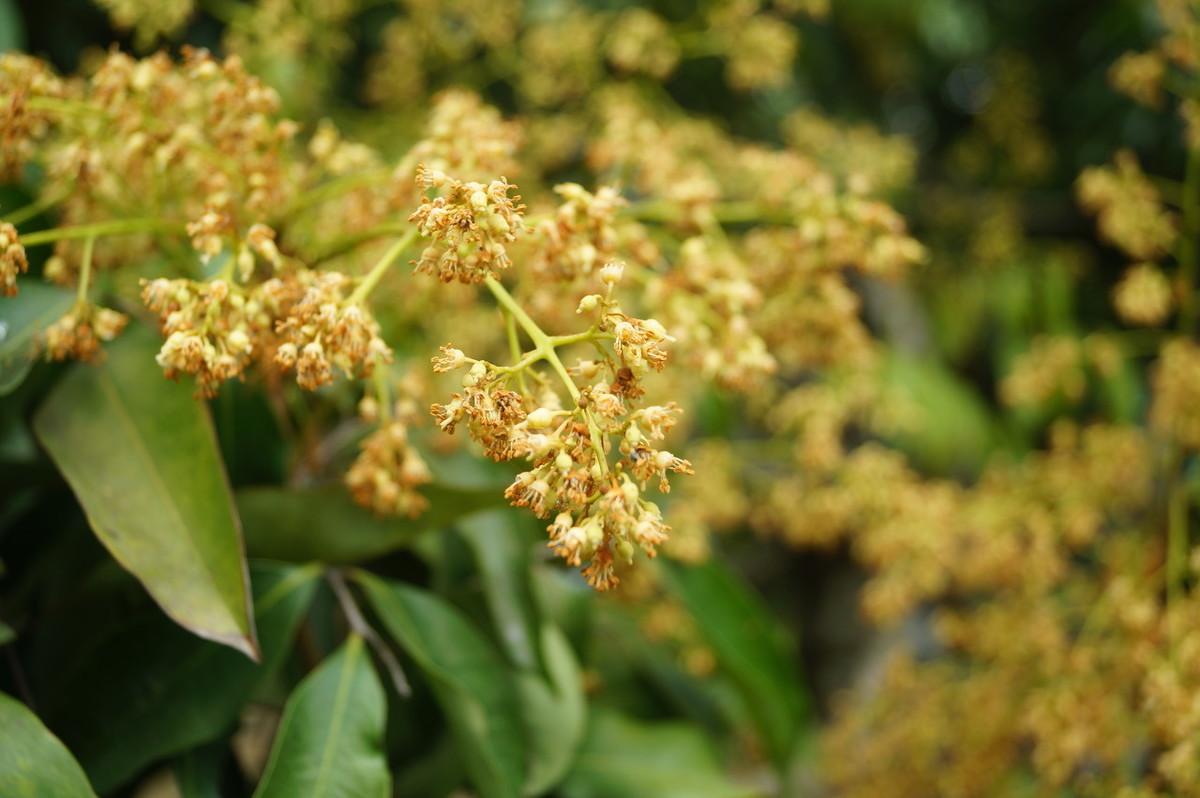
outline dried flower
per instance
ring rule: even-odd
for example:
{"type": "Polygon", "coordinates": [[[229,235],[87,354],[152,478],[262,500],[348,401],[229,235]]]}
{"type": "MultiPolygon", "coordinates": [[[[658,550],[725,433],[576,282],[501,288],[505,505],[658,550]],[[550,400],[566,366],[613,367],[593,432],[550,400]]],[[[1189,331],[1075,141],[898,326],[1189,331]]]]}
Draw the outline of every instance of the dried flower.
{"type": "Polygon", "coordinates": [[[424,251],[417,265],[417,271],[437,276],[443,282],[477,283],[509,267],[511,262],[504,245],[515,240],[521,224],[523,206],[519,204],[519,196],[509,196],[512,186],[503,179],[494,180],[487,184],[460,181],[441,172],[428,170],[421,166],[417,169],[417,184],[423,190],[436,187],[442,191],[435,197],[424,196],[421,205],[411,216],[423,236],[430,238],[432,242],[424,251]]]}

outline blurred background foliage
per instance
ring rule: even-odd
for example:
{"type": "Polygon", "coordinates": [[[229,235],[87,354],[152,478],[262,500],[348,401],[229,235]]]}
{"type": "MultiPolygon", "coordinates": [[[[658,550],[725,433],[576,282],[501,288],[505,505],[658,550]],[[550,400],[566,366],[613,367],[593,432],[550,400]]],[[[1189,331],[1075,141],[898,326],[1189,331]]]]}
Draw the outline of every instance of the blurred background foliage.
{"type": "MultiPolygon", "coordinates": [[[[254,566],[259,642],[280,668],[264,681],[244,658],[177,630],[108,560],[23,423],[59,372],[37,368],[4,403],[0,424],[0,555],[7,569],[0,620],[30,627],[3,648],[0,688],[28,698],[104,794],[246,795],[262,770],[289,687],[308,674],[286,711],[303,714],[302,698],[322,702],[324,668],[342,667],[364,679],[358,719],[387,696],[386,754],[396,795],[553,794],[579,798],[612,796],[1100,794],[1122,780],[1089,779],[1112,761],[1083,744],[1065,778],[1022,749],[1041,732],[1016,723],[1013,739],[955,744],[945,727],[991,723],[993,692],[949,694],[957,676],[935,677],[928,707],[891,706],[838,726],[839,706],[880,692],[885,664],[898,647],[970,672],[937,636],[933,595],[904,603],[882,628],[862,619],[862,588],[880,559],[858,552],[852,531],[824,542],[767,533],[748,510],[710,544],[718,554],[701,563],[661,562],[647,603],[593,595],[578,580],[534,556],[537,526],[495,506],[506,476],[465,457],[443,467],[431,516],[412,522],[377,519],[326,488],[286,491],[290,456],[260,395],[232,384],[211,405],[251,557],[296,563],[254,566]],[[384,629],[400,644],[413,695],[354,671],[363,647],[340,643],[335,597],[303,563],[360,564],[399,583],[356,577],[384,629]],[[882,737],[910,718],[909,738],[890,746],[882,737]],[[911,766],[912,780],[880,784],[911,766]],[[923,778],[939,768],[962,779],[923,778]]],[[[105,3],[0,1],[0,50],[25,49],[72,73],[114,42],[134,53],[185,43],[240,54],[282,97],[284,113],[310,125],[329,116],[345,135],[397,155],[419,138],[429,95],[447,87],[469,86],[505,113],[530,120],[533,136],[570,138],[599,79],[552,43],[489,41],[489,32],[567,17],[650,9],[676,31],[678,63],[638,83],[638,91],[748,140],[798,148],[842,178],[870,159],[885,176],[875,188],[904,216],[929,257],[902,282],[853,275],[867,327],[883,346],[878,385],[865,402],[906,408],[906,424],[846,426],[847,449],[877,443],[902,454],[917,476],[970,490],[996,463],[1027,463],[1053,447],[1062,421],[1144,426],[1151,403],[1149,371],[1159,340],[1126,329],[1109,300],[1129,261],[1099,239],[1076,199],[1076,178],[1123,147],[1135,151],[1146,173],[1183,177],[1187,155],[1183,120],[1113,92],[1108,71],[1122,52],[1150,49],[1163,30],[1153,4],[1131,0],[842,0],[764,4],[797,49],[788,74],[742,86],[722,41],[745,33],[745,16],[721,17],[722,2],[484,2],[424,3],[201,0],[105,3]],[[1119,335],[1119,363],[1059,396],[1051,386],[1036,402],[1006,401],[1006,385],[1021,359],[1049,335],[1084,344],[1097,332],[1119,335]],[[414,30],[395,19],[438,19],[414,30]]],[[[787,444],[782,435],[758,437],[741,398],[713,389],[695,409],[694,437],[787,444]]],[[[1185,795],[1187,778],[1160,784],[1144,744],[1116,757],[1141,795],[1185,795]]],[[[543,161],[542,181],[586,180],[587,169],[567,144],[565,157],[543,161]]],[[[910,484],[887,469],[858,477],[871,490],[903,493],[910,484]]],[[[785,483],[780,500],[800,516],[813,507],[785,483]]],[[[1025,501],[1029,512],[1060,510],[1053,495],[1025,501]]],[[[1116,444],[1080,456],[1085,460],[1125,456],[1116,444]]],[[[952,610],[975,607],[970,589],[950,600],[952,610]]],[[[1087,569],[1110,555],[1076,551],[1087,569]]],[[[1200,474],[1183,471],[1193,497],[1200,495],[1200,474]]],[[[1040,556],[1032,547],[1017,553],[1018,568],[1040,556]]],[[[1088,480],[1090,460],[1065,477],[1088,480]]],[[[1022,496],[1050,477],[1036,471],[1022,496]]],[[[1012,621],[997,634],[1024,635],[1012,621]]],[[[367,783],[346,794],[379,794],[367,783]]]]}

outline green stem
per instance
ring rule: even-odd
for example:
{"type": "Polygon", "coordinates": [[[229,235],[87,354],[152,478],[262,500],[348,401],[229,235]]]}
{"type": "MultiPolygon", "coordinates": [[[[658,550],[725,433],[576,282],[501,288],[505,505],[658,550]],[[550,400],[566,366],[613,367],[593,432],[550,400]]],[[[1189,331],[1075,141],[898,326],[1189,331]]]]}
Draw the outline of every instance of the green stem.
{"type": "Polygon", "coordinates": [[[186,228],[182,224],[157,218],[133,218],[113,220],[69,227],[62,227],[39,231],[21,236],[21,242],[24,247],[36,246],[64,240],[159,231],[176,232],[184,232],[186,228]]]}
{"type": "Polygon", "coordinates": [[[83,306],[87,301],[87,295],[90,282],[93,254],[96,235],[91,235],[85,240],[77,289],[77,303],[83,306]]]}
{"type": "Polygon", "coordinates": [[[403,234],[410,230],[410,225],[396,223],[382,225],[345,236],[335,241],[327,250],[316,257],[309,265],[317,265],[352,251],[362,244],[386,237],[403,234]]]}
{"type": "Polygon", "coordinates": [[[499,304],[513,316],[535,345],[535,351],[547,360],[563,382],[573,400],[578,401],[581,392],[570,377],[554,349],[555,343],[533,320],[498,281],[492,277],[487,277],[484,282],[499,304]]]}
{"type": "MultiPolygon", "coordinates": [[[[488,277],[483,281],[497,302],[517,321],[536,347],[512,368],[519,366],[521,371],[533,362],[543,359],[550,363],[575,403],[579,406],[580,392],[558,355],[555,347],[566,342],[574,342],[594,337],[594,329],[580,335],[558,336],[552,337],[547,335],[494,277],[488,277]]],[[[599,428],[588,410],[583,407],[583,415],[588,425],[590,439],[602,472],[608,474],[608,465],[599,428]]]]}
{"type": "Polygon", "coordinates": [[[512,369],[517,375],[518,383],[522,393],[529,393],[525,377],[525,369],[529,364],[523,364],[522,352],[518,336],[515,317],[505,309],[503,312],[510,351],[510,355],[513,361],[512,369]]]}
{"type": "Polygon", "coordinates": [[[359,188],[386,181],[391,178],[392,172],[387,169],[374,169],[343,176],[323,183],[299,195],[286,209],[282,215],[285,218],[328,200],[332,199],[359,188]]]}
{"type": "Polygon", "coordinates": [[[417,230],[413,228],[391,246],[369,273],[365,275],[348,300],[348,304],[358,304],[366,299],[374,289],[387,271],[414,242],[419,234],[417,230]]]}
{"type": "Polygon", "coordinates": [[[37,216],[44,211],[66,198],[66,194],[61,194],[44,197],[15,210],[2,220],[14,225],[19,225],[37,216]]]}

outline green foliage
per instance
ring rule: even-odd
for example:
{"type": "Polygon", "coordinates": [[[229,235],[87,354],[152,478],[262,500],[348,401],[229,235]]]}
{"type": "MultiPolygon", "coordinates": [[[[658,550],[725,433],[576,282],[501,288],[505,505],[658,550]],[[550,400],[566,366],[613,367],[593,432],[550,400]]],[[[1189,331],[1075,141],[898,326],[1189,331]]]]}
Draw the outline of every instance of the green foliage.
{"type": "Polygon", "coordinates": [[[259,653],[249,605],[247,575],[239,524],[206,407],[194,398],[186,385],[163,380],[153,358],[157,347],[149,330],[133,330],[112,347],[107,360],[98,367],[78,366],[62,380],[39,410],[34,422],[35,432],[76,493],[98,538],[120,563],[134,574],[170,617],[197,635],[229,645],[257,660],[259,653]]]}
{"type": "MultiPolygon", "coordinates": [[[[39,331],[64,313],[71,305],[73,297],[69,291],[42,284],[33,284],[25,291],[21,302],[0,302],[0,329],[4,330],[0,338],[0,396],[10,393],[20,385],[37,359],[35,343],[35,337],[39,331]]],[[[0,17],[4,9],[0,5],[0,17]]],[[[0,18],[0,30],[4,23],[0,18]]]]}
{"type": "Polygon", "coordinates": [[[705,738],[690,726],[670,723],[648,724],[638,722],[611,712],[593,714],[578,763],[562,789],[567,798],[620,798],[637,795],[654,796],[658,798],[752,798],[760,793],[731,783],[705,738]]]}
{"type": "Polygon", "coordinates": [[[737,686],[769,750],[778,763],[785,764],[793,753],[807,713],[808,700],[801,690],[795,669],[794,649],[785,631],[778,625],[760,599],[727,568],[715,560],[702,565],[685,567],[671,565],[667,569],[670,588],[695,618],[703,619],[699,630],[713,650],[720,664],[737,686]]]}
{"type": "Polygon", "coordinates": [[[0,793],[11,798],[84,798],[95,795],[82,769],[63,745],[28,708],[13,698],[0,693],[0,793]]]}
{"type": "Polygon", "coordinates": [[[279,798],[301,795],[317,798],[388,796],[391,792],[389,771],[382,747],[386,705],[383,689],[371,664],[362,638],[352,635],[340,649],[329,656],[317,670],[300,683],[289,699],[279,726],[266,769],[254,798],[279,798]]]}
{"type": "Polygon", "coordinates": [[[520,718],[520,704],[515,679],[493,647],[457,610],[428,592],[361,573],[356,576],[386,630],[414,660],[427,680],[448,720],[476,790],[486,798],[508,798],[521,795],[525,777],[526,744],[520,718]]]}
{"type": "MultiPolygon", "coordinates": [[[[215,739],[227,732],[252,692],[279,669],[288,654],[295,631],[311,601],[319,573],[316,568],[258,564],[253,570],[256,616],[262,653],[261,663],[254,663],[240,653],[185,633],[148,607],[136,612],[118,613],[119,600],[105,607],[107,617],[83,627],[66,624],[55,630],[59,638],[46,644],[42,662],[70,656],[70,663],[46,670],[44,686],[38,691],[39,705],[51,728],[60,729],[65,742],[79,759],[98,790],[104,793],[127,781],[149,763],[215,739]]],[[[104,596],[89,599],[100,603],[104,596]]]]}

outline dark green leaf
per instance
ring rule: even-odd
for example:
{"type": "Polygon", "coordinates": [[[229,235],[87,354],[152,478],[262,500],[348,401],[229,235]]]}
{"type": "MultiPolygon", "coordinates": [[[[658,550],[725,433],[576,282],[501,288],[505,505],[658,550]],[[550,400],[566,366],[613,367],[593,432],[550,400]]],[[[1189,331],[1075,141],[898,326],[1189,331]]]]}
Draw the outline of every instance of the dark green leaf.
{"type": "Polygon", "coordinates": [[[129,779],[150,762],[200,745],[226,733],[255,686],[277,669],[290,647],[294,632],[309,604],[319,577],[319,568],[258,564],[253,570],[256,616],[261,635],[262,664],[255,664],[238,653],[184,633],[156,612],[130,613],[84,649],[71,651],[72,662],[60,664],[49,680],[40,703],[48,706],[46,717],[51,728],[58,729],[98,788],[106,792],[129,779]]]}
{"type": "Polygon", "coordinates": [[[0,692],[0,794],[8,798],[72,798],[95,795],[82,769],[64,746],[25,705],[0,692]]]}
{"type": "Polygon", "coordinates": [[[795,654],[786,631],[780,628],[760,598],[732,572],[715,560],[699,565],[664,564],[669,586],[696,619],[698,628],[714,652],[721,667],[738,686],[768,748],[779,765],[783,765],[791,754],[808,714],[806,697],[801,687],[795,664],[795,654]]]}
{"type": "Polygon", "coordinates": [[[383,690],[368,656],[362,638],[353,636],[299,685],[288,700],[263,777],[255,794],[256,798],[303,796],[307,798],[361,798],[390,795],[390,777],[383,748],[386,702],[383,690]]]}
{"type": "MultiPolygon", "coordinates": [[[[0,395],[8,394],[19,386],[37,358],[37,335],[69,309],[75,296],[69,291],[32,280],[21,280],[19,296],[12,298],[0,298],[0,395]]],[[[3,0],[0,0],[0,52],[5,49],[3,45],[4,11],[3,0]]]]}
{"type": "Polygon", "coordinates": [[[610,712],[592,712],[587,736],[574,767],[561,789],[566,798],[626,798],[630,796],[653,796],[657,798],[743,798],[761,793],[733,784],[722,770],[705,738],[692,727],[681,724],[643,724],[610,712]]]}
{"type": "Polygon", "coordinates": [[[458,523],[458,530],[470,546],[483,582],[483,587],[496,631],[504,649],[514,664],[525,669],[540,668],[537,646],[539,622],[532,592],[529,549],[530,540],[525,527],[511,510],[497,510],[470,516],[458,523]]]}
{"type": "Polygon", "coordinates": [[[541,632],[541,653],[549,678],[549,683],[534,672],[526,671],[518,674],[518,686],[522,701],[521,706],[529,741],[529,749],[524,794],[531,796],[543,795],[563,778],[574,761],[586,729],[587,708],[580,669],[570,645],[562,631],[551,625],[545,625],[541,632]]]}
{"type": "Polygon", "coordinates": [[[429,682],[449,722],[476,790],[486,798],[513,798],[520,795],[524,779],[525,746],[517,690],[503,660],[486,639],[455,608],[430,593],[405,585],[384,581],[361,572],[356,576],[385,627],[416,663],[429,682]]]}
{"type": "Polygon", "coordinates": [[[371,559],[412,544],[423,532],[443,526],[470,512],[503,502],[502,491],[470,491],[431,486],[420,489],[430,502],[430,508],[417,519],[379,517],[355,504],[339,484],[320,488],[295,491],[270,487],[239,490],[235,499],[245,528],[247,547],[251,556],[298,562],[319,561],[330,564],[350,564],[371,559]]]}
{"type": "Polygon", "coordinates": [[[221,770],[229,751],[224,740],[195,748],[182,754],[172,763],[172,773],[181,798],[221,798],[221,770]]]}
{"type": "Polygon", "coordinates": [[[171,618],[197,635],[234,647],[255,659],[259,655],[249,603],[246,566],[238,521],[206,407],[193,397],[190,386],[165,379],[155,361],[158,339],[144,328],[135,328],[110,347],[103,365],[77,364],[48,397],[34,419],[35,432],[78,497],[98,538],[122,565],[135,575],[171,618]]]}

